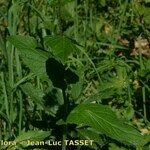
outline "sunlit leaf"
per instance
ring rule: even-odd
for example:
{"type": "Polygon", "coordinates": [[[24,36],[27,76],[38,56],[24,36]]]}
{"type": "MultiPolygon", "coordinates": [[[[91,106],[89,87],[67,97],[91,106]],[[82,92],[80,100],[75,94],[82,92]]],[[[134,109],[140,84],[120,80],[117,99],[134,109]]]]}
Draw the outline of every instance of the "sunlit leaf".
{"type": "Polygon", "coordinates": [[[21,88],[24,93],[33,100],[36,105],[41,109],[43,109],[44,105],[43,107],[44,103],[43,105],[43,99],[44,93],[42,92],[43,91],[35,87],[30,83],[26,83],[22,85],[21,84],[21,88]]]}
{"type": "Polygon", "coordinates": [[[25,147],[23,148],[30,146],[29,143],[32,141],[37,142],[44,141],[45,138],[49,136],[50,136],[51,132],[49,131],[30,131],[26,132],[22,132],[13,142],[17,143],[15,144],[17,145],[13,145],[13,144],[9,146],[8,144],[4,149],[9,150],[15,150],[19,148],[20,150],[22,146],[23,147],[25,147]]]}
{"type": "Polygon", "coordinates": [[[20,55],[25,65],[27,65],[34,74],[41,77],[45,77],[46,76],[46,72],[45,63],[48,57],[48,53],[44,51],[40,50],[37,50],[36,47],[37,46],[36,41],[35,39],[29,36],[24,36],[17,35],[13,36],[10,36],[8,39],[8,41],[16,47],[19,52],[20,55]]]}
{"type": "Polygon", "coordinates": [[[53,55],[60,59],[62,62],[63,64],[66,61],[71,53],[78,50],[78,49],[74,43],[68,38],[64,36],[56,35],[58,36],[47,36],[44,38],[45,44],[51,48],[51,53],[52,51],[53,55]]]}
{"type": "Polygon", "coordinates": [[[101,133],[106,135],[110,137],[126,144],[136,145],[140,145],[144,143],[144,138],[140,133],[140,132],[131,126],[128,125],[123,122],[117,118],[116,114],[107,106],[105,106],[98,104],[82,104],[78,106],[70,113],[69,117],[68,115],[67,123],[71,123],[79,125],[88,126],[89,126],[101,133]]]}

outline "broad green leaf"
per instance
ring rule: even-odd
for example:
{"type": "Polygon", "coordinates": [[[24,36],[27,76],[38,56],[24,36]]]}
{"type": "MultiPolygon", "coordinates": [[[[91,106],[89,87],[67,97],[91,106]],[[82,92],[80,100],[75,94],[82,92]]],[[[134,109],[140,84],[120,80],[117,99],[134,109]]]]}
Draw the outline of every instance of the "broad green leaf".
{"type": "Polygon", "coordinates": [[[37,106],[39,106],[40,109],[43,109],[44,108],[43,99],[44,93],[39,89],[35,87],[30,83],[26,83],[22,85],[21,84],[21,88],[25,94],[31,98],[37,106]]]}
{"type": "Polygon", "coordinates": [[[103,134],[126,144],[137,145],[143,144],[145,142],[142,135],[134,128],[133,127],[126,124],[117,118],[116,114],[107,106],[102,105],[98,104],[82,104],[78,106],[69,114],[69,115],[67,119],[67,123],[77,124],[78,125],[89,126],[101,133],[103,134]]]}
{"type": "Polygon", "coordinates": [[[13,142],[17,144],[15,145],[11,144],[10,147],[8,144],[8,146],[3,148],[3,149],[10,150],[15,150],[19,148],[24,147],[24,148],[29,146],[29,144],[31,141],[35,141],[38,142],[43,141],[46,137],[50,136],[51,132],[50,134],[50,131],[29,131],[27,132],[22,132],[22,134],[16,138],[13,142]]]}
{"type": "Polygon", "coordinates": [[[14,140],[18,143],[22,141],[31,140],[43,140],[47,137],[50,136],[51,132],[50,134],[50,131],[44,131],[40,130],[42,131],[32,131],[24,132],[14,140]]]}
{"type": "Polygon", "coordinates": [[[36,40],[32,37],[28,36],[14,35],[15,36],[10,36],[8,39],[14,46],[20,50],[20,49],[25,51],[27,49],[32,50],[30,49],[35,49],[37,45],[37,44],[36,40]]]}
{"type": "Polygon", "coordinates": [[[42,78],[42,77],[46,77],[47,76],[46,73],[45,63],[48,58],[48,53],[44,51],[40,50],[37,50],[36,47],[37,45],[35,39],[29,36],[24,36],[17,35],[13,36],[10,36],[8,39],[8,41],[16,47],[19,52],[20,55],[25,65],[27,65],[34,74],[42,78]]]}
{"type": "Polygon", "coordinates": [[[97,147],[96,143],[100,145],[104,145],[104,143],[102,139],[100,137],[99,133],[96,132],[91,129],[77,129],[77,131],[81,139],[84,139],[93,140],[93,142],[91,146],[91,147],[96,149],[97,147]]]}
{"type": "Polygon", "coordinates": [[[73,51],[77,51],[79,49],[76,46],[71,40],[64,36],[56,35],[54,36],[47,36],[44,38],[45,44],[51,48],[51,53],[52,51],[53,55],[60,59],[62,62],[63,63],[67,60],[69,56],[73,51]]]}

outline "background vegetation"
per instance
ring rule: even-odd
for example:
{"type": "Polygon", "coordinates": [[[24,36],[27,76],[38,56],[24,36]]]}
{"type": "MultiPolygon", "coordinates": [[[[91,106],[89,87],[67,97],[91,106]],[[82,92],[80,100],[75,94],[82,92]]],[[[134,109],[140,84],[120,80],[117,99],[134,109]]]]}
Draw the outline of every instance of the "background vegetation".
{"type": "Polygon", "coordinates": [[[0,99],[0,149],[6,150],[27,149],[61,149],[65,150],[69,149],[74,150],[94,149],[111,150],[149,150],[150,136],[150,72],[150,0],[144,0],[71,0],[1,0],[0,3],[0,99]],[[42,140],[89,139],[94,140],[93,146],[66,146],[66,145],[50,147],[49,145],[39,146],[27,146],[26,141],[29,140],[42,140]],[[3,145],[1,141],[15,141],[18,145],[3,145]]]}

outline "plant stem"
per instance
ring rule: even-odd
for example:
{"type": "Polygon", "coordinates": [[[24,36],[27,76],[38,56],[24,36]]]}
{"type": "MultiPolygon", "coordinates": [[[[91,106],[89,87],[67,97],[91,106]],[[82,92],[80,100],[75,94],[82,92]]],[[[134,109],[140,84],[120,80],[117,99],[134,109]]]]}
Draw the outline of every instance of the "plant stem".
{"type": "MultiPolygon", "coordinates": [[[[143,101],[143,107],[144,117],[147,121],[146,108],[146,100],[145,91],[145,87],[142,87],[142,95],[143,99],[142,97],[143,101]]],[[[143,61],[142,56],[142,50],[140,47],[139,51],[139,55],[140,69],[141,73],[144,69],[143,61]]]]}
{"type": "Polygon", "coordinates": [[[63,134],[63,141],[62,150],[66,150],[67,149],[64,141],[67,139],[67,134],[63,134]]]}
{"type": "Polygon", "coordinates": [[[9,105],[8,98],[7,94],[6,87],[4,79],[4,74],[2,71],[1,73],[2,85],[4,97],[5,103],[4,102],[5,105],[7,118],[9,119],[10,118],[9,111],[9,105]]]}
{"type": "MultiPolygon", "coordinates": [[[[21,133],[22,125],[22,121],[23,113],[22,115],[23,109],[23,102],[22,95],[21,91],[18,91],[19,105],[19,109],[20,107],[19,112],[19,135],[21,133]]],[[[16,66],[17,74],[20,79],[22,78],[22,71],[21,64],[19,58],[19,56],[17,50],[15,52],[16,66]]]]}
{"type": "Polygon", "coordinates": [[[79,27],[78,26],[79,22],[78,15],[78,2],[79,1],[75,0],[75,25],[74,32],[75,40],[78,41],[78,33],[79,27]]]}
{"type": "MultiPolygon", "coordinates": [[[[69,102],[66,96],[66,92],[64,91],[67,89],[62,89],[64,102],[64,121],[65,123],[67,118],[68,112],[68,110],[69,102]]],[[[63,141],[62,150],[66,150],[66,146],[64,141],[67,139],[67,124],[64,124],[63,133],[63,141]]]]}
{"type": "Polygon", "coordinates": [[[143,101],[143,107],[144,117],[147,121],[146,108],[146,100],[145,91],[145,87],[142,87],[142,91],[143,101]]]}
{"type": "MultiPolygon", "coordinates": [[[[9,133],[11,133],[11,128],[10,119],[9,106],[8,98],[7,93],[6,86],[4,78],[4,74],[2,71],[0,75],[1,76],[1,80],[2,86],[4,97],[4,103],[6,111],[6,117],[5,114],[1,113],[3,112],[0,112],[1,114],[0,115],[4,117],[7,121],[9,129],[9,133]]],[[[5,128],[4,131],[5,133],[5,128]]]]}

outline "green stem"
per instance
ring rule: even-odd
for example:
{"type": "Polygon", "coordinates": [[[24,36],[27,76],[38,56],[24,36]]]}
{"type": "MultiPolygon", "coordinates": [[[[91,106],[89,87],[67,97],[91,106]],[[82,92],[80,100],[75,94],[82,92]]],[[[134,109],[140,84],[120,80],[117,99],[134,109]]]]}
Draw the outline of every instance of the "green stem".
{"type": "MultiPolygon", "coordinates": [[[[6,117],[5,114],[4,115],[1,111],[0,114],[0,115],[4,117],[6,120],[8,124],[9,130],[10,135],[11,133],[11,129],[10,118],[9,107],[9,103],[7,94],[6,85],[4,77],[4,73],[2,71],[0,75],[1,77],[2,89],[4,96],[4,103],[6,111],[6,117]]],[[[5,127],[3,131],[4,132],[6,132],[5,127]]]]}
{"type": "Polygon", "coordinates": [[[63,141],[62,150],[66,150],[66,148],[67,150],[66,145],[64,141],[67,139],[67,135],[65,134],[63,134],[63,141]]]}
{"type": "Polygon", "coordinates": [[[78,40],[78,33],[79,29],[78,24],[79,24],[78,13],[78,4],[77,0],[75,0],[75,26],[74,30],[75,40],[79,41],[78,40]]]}
{"type": "Polygon", "coordinates": [[[0,117],[0,140],[2,140],[2,127],[3,121],[0,117]]]}
{"type": "Polygon", "coordinates": [[[87,37],[87,30],[88,22],[88,18],[89,4],[89,0],[86,0],[85,3],[85,14],[86,16],[84,26],[84,40],[85,48],[87,44],[86,45],[87,37]]]}
{"type": "Polygon", "coordinates": [[[131,92],[132,92],[129,84],[129,81],[127,86],[128,92],[128,98],[131,105],[132,103],[131,92]]]}
{"type": "MultiPolygon", "coordinates": [[[[142,87],[142,91],[143,103],[143,107],[144,117],[147,121],[146,108],[146,100],[145,87],[142,87]]],[[[144,66],[142,56],[142,49],[139,49],[139,55],[140,69],[141,73],[142,72],[144,68],[144,66]]]]}
{"type": "Polygon", "coordinates": [[[8,73],[9,77],[8,81],[9,83],[10,89],[8,95],[9,95],[10,103],[10,121],[12,125],[13,118],[12,114],[13,116],[13,104],[14,100],[13,96],[13,92],[11,92],[14,85],[14,72],[13,68],[14,62],[13,64],[14,54],[14,47],[12,46],[8,43],[8,53],[7,54],[8,58],[7,62],[8,60],[8,69],[9,75],[8,73]]]}
{"type": "Polygon", "coordinates": [[[91,64],[92,65],[95,72],[98,78],[98,81],[102,83],[101,77],[100,76],[95,65],[91,59],[88,55],[81,46],[80,48],[79,46],[80,51],[86,56],[88,60],[91,64]]]}
{"type": "MultiPolygon", "coordinates": [[[[22,126],[22,122],[23,112],[22,114],[23,110],[23,102],[22,95],[21,91],[18,91],[19,105],[19,109],[20,107],[19,112],[19,135],[21,132],[22,126]]],[[[17,74],[20,79],[22,78],[22,71],[21,64],[19,58],[19,56],[17,50],[15,52],[16,66],[17,74]]]]}
{"type": "MultiPolygon", "coordinates": [[[[66,96],[65,90],[67,89],[62,89],[64,102],[64,122],[66,122],[66,120],[68,112],[69,102],[66,96]]],[[[66,146],[64,141],[67,139],[67,124],[64,124],[63,133],[63,141],[62,150],[66,150],[66,146]]]]}
{"type": "Polygon", "coordinates": [[[31,73],[21,79],[16,83],[15,83],[13,88],[12,91],[13,93],[19,85],[33,78],[34,76],[35,75],[31,73]]]}
{"type": "Polygon", "coordinates": [[[143,101],[143,109],[144,113],[144,117],[147,121],[146,108],[146,100],[145,91],[145,87],[142,87],[142,91],[143,101]]]}
{"type": "Polygon", "coordinates": [[[4,73],[2,71],[1,73],[2,85],[4,97],[4,101],[6,102],[4,102],[6,110],[6,114],[8,119],[10,118],[9,111],[9,105],[7,93],[6,88],[4,77],[4,73]]]}
{"type": "MultiPolygon", "coordinates": [[[[126,15],[125,15],[127,7],[128,1],[127,0],[124,2],[126,3],[122,5],[124,6],[123,10],[121,9],[120,9],[122,12],[122,14],[120,18],[119,24],[117,28],[117,37],[115,41],[115,45],[116,44],[119,37],[122,26],[124,20],[125,22],[125,19],[126,15]]],[[[121,3],[120,2],[120,4],[121,4],[121,3]]]]}

